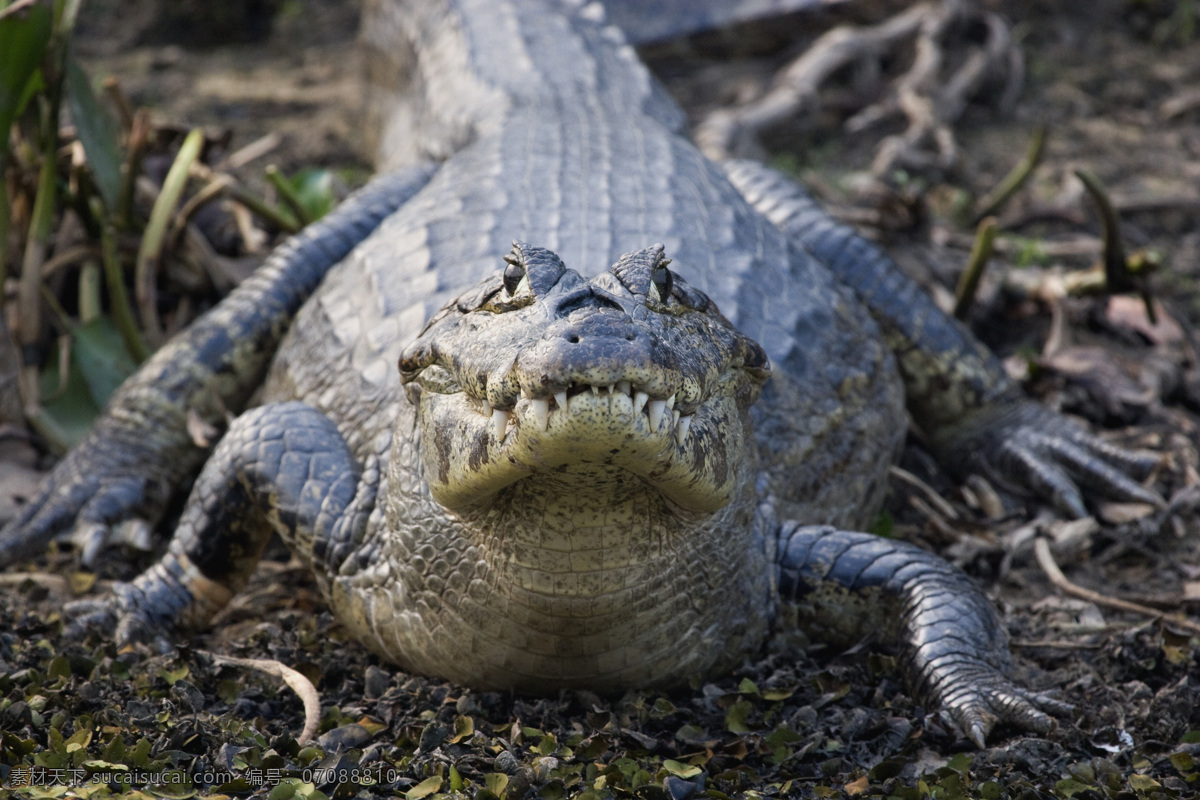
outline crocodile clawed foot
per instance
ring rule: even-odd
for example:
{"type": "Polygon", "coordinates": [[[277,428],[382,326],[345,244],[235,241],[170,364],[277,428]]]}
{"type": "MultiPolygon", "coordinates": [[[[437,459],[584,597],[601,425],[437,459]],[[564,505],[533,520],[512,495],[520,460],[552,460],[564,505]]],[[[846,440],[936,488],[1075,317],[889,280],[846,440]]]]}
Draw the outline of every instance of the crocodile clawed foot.
{"type": "Polygon", "coordinates": [[[1001,723],[1039,734],[1046,734],[1058,725],[1053,715],[1064,715],[1073,711],[1073,706],[1045,694],[1028,691],[1017,686],[997,673],[974,681],[966,682],[956,690],[949,691],[942,701],[942,713],[980,749],[984,749],[986,738],[996,724],[1001,723]]]}
{"type": "Polygon", "coordinates": [[[115,464],[84,444],[57,466],[19,516],[0,532],[0,568],[37,555],[55,539],[68,538],[80,550],[82,561],[90,566],[105,546],[114,542],[126,542],[141,549],[149,549],[152,536],[150,520],[161,510],[166,498],[164,486],[154,479],[129,472],[124,465],[115,464]]]}
{"type": "Polygon", "coordinates": [[[92,632],[106,638],[111,637],[120,648],[141,642],[160,654],[174,650],[174,645],[168,631],[147,608],[147,597],[134,583],[115,583],[109,595],[70,602],[63,609],[69,621],[64,628],[64,633],[68,638],[82,639],[92,632]]]}
{"type": "Polygon", "coordinates": [[[1150,474],[1160,461],[1158,456],[1125,450],[1103,441],[1074,422],[1031,402],[1022,402],[1017,407],[1003,410],[1001,419],[991,419],[982,427],[977,420],[971,428],[986,428],[985,440],[963,437],[955,448],[964,451],[958,459],[969,465],[980,462],[1003,480],[1028,490],[1049,501],[1061,512],[1076,518],[1088,515],[1085,498],[1096,496],[1165,507],[1165,501],[1159,494],[1137,482],[1150,474]]]}

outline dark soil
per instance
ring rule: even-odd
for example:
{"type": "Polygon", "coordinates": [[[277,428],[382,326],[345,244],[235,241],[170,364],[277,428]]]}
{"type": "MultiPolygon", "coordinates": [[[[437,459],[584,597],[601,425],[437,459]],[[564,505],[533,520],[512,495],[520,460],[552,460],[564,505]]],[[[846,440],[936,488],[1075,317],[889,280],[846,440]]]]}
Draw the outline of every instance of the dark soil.
{"type": "MultiPolygon", "coordinates": [[[[1120,0],[1053,4],[1026,0],[1002,5],[1022,40],[1029,77],[1014,113],[973,106],[955,129],[962,163],[946,173],[864,179],[878,140],[893,127],[844,135],[836,103],[813,120],[768,135],[778,164],[798,171],[841,215],[873,224],[866,229],[937,295],[950,294],[972,239],[960,210],[993,187],[1023,152],[1037,123],[1049,128],[1046,154],[1031,181],[1001,213],[1002,241],[971,321],[1043,400],[1109,428],[1115,441],[1167,453],[1157,488],[1173,501],[1170,514],[1110,503],[1093,529],[1046,523],[1061,540],[1054,555],[1070,580],[1103,594],[1149,605],[1166,616],[1142,617],[1066,596],[1049,582],[1022,529],[1038,509],[1018,498],[1009,517],[986,513],[981,486],[964,495],[912,441],[903,463],[953,503],[956,519],[905,480],[895,480],[888,508],[891,533],[938,550],[980,578],[1005,612],[1021,681],[1075,705],[1045,737],[998,729],[981,753],[910,697],[892,658],[859,647],[852,653],[764,653],[731,676],[688,690],[604,698],[580,690],[541,700],[478,692],[397,672],[344,638],[305,572],[278,552],[218,624],[169,656],[120,651],[106,642],[67,643],[60,634],[62,602],[90,585],[66,553],[0,587],[0,786],[12,785],[28,766],[45,785],[18,790],[27,796],[88,795],[130,789],[181,797],[191,792],[245,796],[396,794],[525,797],[1192,797],[1200,795],[1200,676],[1195,635],[1170,619],[1196,611],[1200,594],[1200,533],[1195,514],[1198,387],[1193,326],[1200,317],[1200,42],[1187,23],[1197,4],[1120,0]],[[1012,288],[1088,267],[1100,258],[1100,222],[1072,173],[1089,168],[1112,192],[1128,249],[1161,252],[1164,266],[1153,280],[1169,325],[1150,326],[1138,301],[1070,297],[1061,302],[1066,340],[1044,353],[1052,318],[1040,296],[1012,288]],[[316,745],[299,745],[302,704],[279,680],[213,663],[212,653],[276,659],[310,676],[321,694],[322,722],[316,745]]],[[[354,123],[360,102],[352,4],[295,2],[273,7],[274,31],[267,41],[189,50],[169,40],[147,10],[140,25],[101,14],[89,20],[84,48],[95,74],[115,73],[133,99],[173,122],[232,129],[236,147],[274,130],[283,143],[248,172],[270,161],[289,169],[318,163],[365,175],[354,123]]],[[[654,49],[650,62],[698,119],[710,106],[761,92],[765,74],[812,36],[813,22],[799,18],[654,49]],[[741,42],[769,40],[765,54],[741,42]]],[[[6,476],[1,522],[40,464],[35,453],[0,453],[6,476]]]]}

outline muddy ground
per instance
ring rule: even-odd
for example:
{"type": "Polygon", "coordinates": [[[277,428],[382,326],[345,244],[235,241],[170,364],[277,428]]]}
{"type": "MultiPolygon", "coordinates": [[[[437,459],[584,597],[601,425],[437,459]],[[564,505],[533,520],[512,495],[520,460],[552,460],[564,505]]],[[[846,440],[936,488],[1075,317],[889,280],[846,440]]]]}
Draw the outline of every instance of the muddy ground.
{"type": "MultiPolygon", "coordinates": [[[[462,792],[468,796],[815,797],[1188,797],[1200,795],[1200,711],[1196,635],[1171,618],[1196,613],[1200,592],[1200,532],[1195,515],[1198,387],[1193,328],[1200,316],[1200,39],[1193,29],[1197,5],[1107,0],[1089,3],[999,2],[1024,50],[1027,80],[1013,110],[976,103],[953,128],[962,156],[953,169],[866,179],[876,147],[895,122],[847,135],[841,125],[862,99],[843,89],[819,114],[768,134],[775,162],[801,174],[843,218],[858,221],[934,293],[948,297],[972,240],[963,212],[1016,164],[1039,123],[1049,130],[1045,155],[1028,185],[1002,210],[999,249],[971,321],[1040,398],[1110,429],[1114,441],[1167,454],[1157,487],[1173,504],[1169,514],[1114,503],[1100,508],[1096,523],[1068,526],[1043,517],[1067,579],[1102,594],[1148,605],[1164,617],[1121,612],[1055,589],[1032,554],[1034,504],[1017,500],[1010,516],[988,511],[985,486],[965,496],[912,441],[903,464],[951,504],[942,509],[928,491],[897,477],[889,503],[891,533],[941,551],[982,580],[1005,612],[1021,680],[1075,705],[1045,737],[999,729],[980,752],[909,697],[892,659],[867,653],[765,654],[731,676],[688,690],[603,698],[581,691],[541,700],[484,693],[398,673],[341,638],[308,577],[280,551],[215,627],[170,657],[117,651],[108,643],[64,644],[56,609],[82,583],[67,553],[5,584],[0,595],[0,725],[7,783],[15,782],[11,765],[40,766],[42,779],[65,787],[72,775],[43,770],[79,766],[90,777],[112,770],[157,776],[157,791],[263,796],[462,792]],[[1045,298],[1057,275],[1087,268],[1100,257],[1100,224],[1073,171],[1082,166],[1094,172],[1112,193],[1128,249],[1157,251],[1164,264],[1153,280],[1164,322],[1150,325],[1137,299],[1045,298]],[[274,658],[312,677],[321,694],[322,727],[316,748],[298,745],[302,703],[276,680],[214,663],[211,653],[274,658]],[[172,787],[168,776],[185,773],[191,783],[172,787]]],[[[250,43],[186,46],[149,12],[86,17],[83,50],[95,74],[115,74],[130,97],[170,122],[232,130],[235,148],[275,132],[281,143],[243,171],[253,183],[264,164],[336,167],[349,186],[368,173],[358,140],[360,69],[353,49],[355,10],[350,5],[293,2],[234,23],[246,31],[265,24],[270,38],[250,43]]],[[[652,64],[697,121],[712,107],[761,93],[765,73],[835,18],[789,20],[647,50],[652,64]],[[765,55],[744,41],[767,41],[765,55]]],[[[5,457],[9,475],[36,473],[46,461],[28,447],[5,457]]],[[[100,796],[123,785],[87,778],[71,790],[100,796]]],[[[869,4],[855,12],[860,21],[884,12],[869,4]]]]}

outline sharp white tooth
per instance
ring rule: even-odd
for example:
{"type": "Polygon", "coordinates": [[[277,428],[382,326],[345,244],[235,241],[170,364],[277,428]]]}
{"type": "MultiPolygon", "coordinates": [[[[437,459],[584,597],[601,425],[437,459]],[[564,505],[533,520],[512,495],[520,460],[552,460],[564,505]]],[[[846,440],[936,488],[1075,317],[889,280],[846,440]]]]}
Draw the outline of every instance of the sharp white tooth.
{"type": "Polygon", "coordinates": [[[590,388],[594,396],[599,396],[600,392],[599,386],[595,385],[590,385],[590,388]]]}
{"type": "Polygon", "coordinates": [[[692,414],[678,418],[676,429],[676,438],[678,443],[682,445],[689,431],[693,418],[692,414]]]}
{"type": "Polygon", "coordinates": [[[620,380],[615,385],[618,391],[627,396],[631,395],[631,388],[632,390],[631,382],[627,380],[620,380]]]}
{"type": "Polygon", "coordinates": [[[548,429],[548,421],[550,412],[548,399],[532,399],[530,403],[539,427],[544,431],[548,429]]]}
{"type": "Polygon", "coordinates": [[[672,394],[666,401],[666,405],[668,409],[674,409],[675,402],[676,398],[676,394],[672,394]]]}
{"type": "Polygon", "coordinates": [[[554,394],[555,399],[559,409],[564,412],[568,412],[568,399],[567,392],[564,390],[554,394]]]}
{"type": "Polygon", "coordinates": [[[521,397],[524,399],[532,399],[532,398],[527,388],[521,387],[521,397]]]}
{"type": "Polygon", "coordinates": [[[677,426],[680,420],[681,416],[679,410],[672,410],[672,425],[677,426]]]}
{"type": "Polygon", "coordinates": [[[649,409],[649,420],[651,430],[656,430],[659,426],[660,422],[663,418],[666,407],[666,401],[660,400],[650,400],[648,405],[649,409]]]}
{"type": "Polygon", "coordinates": [[[634,397],[633,404],[633,409],[635,414],[641,413],[641,412],[646,406],[648,399],[648,393],[641,391],[637,391],[634,397]]]}
{"type": "Polygon", "coordinates": [[[498,443],[503,441],[505,434],[509,418],[508,412],[497,408],[492,412],[492,425],[494,437],[498,443]]]}
{"type": "Polygon", "coordinates": [[[626,394],[622,392],[617,392],[610,400],[610,409],[612,414],[618,417],[626,417],[631,421],[633,417],[633,408],[631,398],[626,394]]]}
{"type": "Polygon", "coordinates": [[[485,397],[482,402],[483,415],[490,417],[492,414],[492,407],[489,401],[485,397]]]}

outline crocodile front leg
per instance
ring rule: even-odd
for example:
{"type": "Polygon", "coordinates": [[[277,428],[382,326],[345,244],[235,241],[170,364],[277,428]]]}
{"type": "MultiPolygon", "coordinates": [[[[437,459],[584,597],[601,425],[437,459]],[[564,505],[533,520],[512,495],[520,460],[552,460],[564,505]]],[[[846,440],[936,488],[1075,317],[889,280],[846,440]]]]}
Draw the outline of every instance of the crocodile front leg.
{"type": "Polygon", "coordinates": [[[1072,707],[1045,695],[1020,688],[1007,677],[1010,667],[1007,637],[990,601],[970,577],[937,556],[912,545],[866,534],[789,522],[779,532],[779,593],[785,612],[793,612],[801,629],[816,639],[847,647],[871,636],[898,650],[914,694],[933,708],[941,709],[981,749],[992,726],[1001,721],[1043,734],[1056,724],[1045,712],[1067,713],[1072,707]]]}
{"type": "Polygon", "coordinates": [[[1102,441],[1077,424],[1030,401],[1005,372],[999,360],[960,323],[942,312],[918,285],[906,277],[885,253],[848,226],[834,221],[795,181],[757,162],[733,161],[724,165],[730,180],[749,201],[798,245],[834,272],[840,282],[852,290],[878,323],[903,376],[907,408],[929,438],[935,456],[956,475],[982,467],[1052,502],[1062,512],[1077,517],[1086,515],[1085,495],[1094,494],[1162,505],[1163,499],[1138,483],[1160,460],[1154,455],[1127,452],[1102,441]]]}
{"type": "Polygon", "coordinates": [[[111,596],[72,604],[67,610],[75,616],[74,633],[90,628],[116,630],[117,642],[149,641],[162,650],[170,649],[170,632],[200,629],[246,584],[272,531],[277,532],[321,575],[335,574],[348,544],[360,539],[374,505],[380,472],[374,455],[361,470],[333,422],[300,401],[258,407],[236,419],[199,476],[174,536],[163,559],[129,584],[117,584],[111,596]]]}
{"type": "Polygon", "coordinates": [[[209,451],[194,444],[188,430],[189,412],[213,426],[221,426],[228,411],[240,412],[260,381],[295,312],[317,287],[327,272],[427,182],[435,167],[420,165],[377,178],[326,217],[279,247],[263,265],[220,304],[161,349],[121,386],[84,440],[57,465],[19,516],[0,532],[0,568],[43,551],[52,537],[69,531],[84,551],[84,561],[105,542],[111,528],[126,521],[146,527],[155,524],[174,491],[198,471],[209,451]]]}

